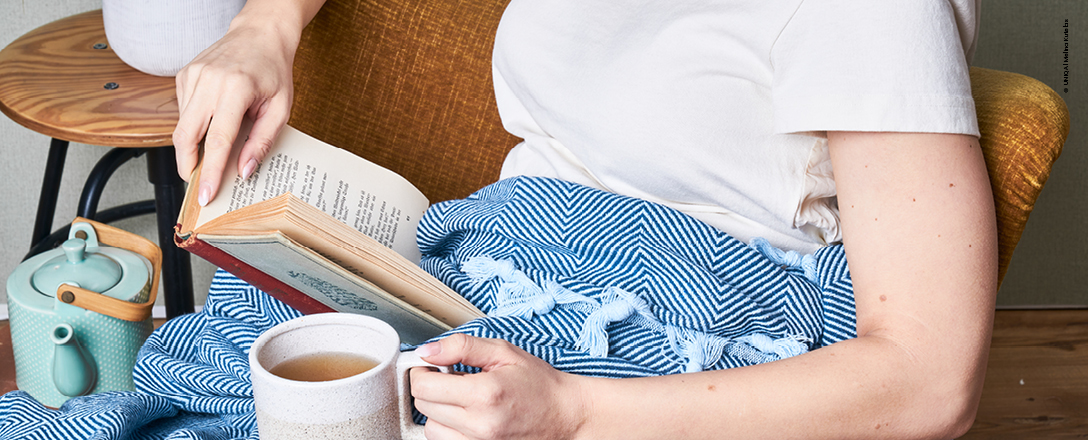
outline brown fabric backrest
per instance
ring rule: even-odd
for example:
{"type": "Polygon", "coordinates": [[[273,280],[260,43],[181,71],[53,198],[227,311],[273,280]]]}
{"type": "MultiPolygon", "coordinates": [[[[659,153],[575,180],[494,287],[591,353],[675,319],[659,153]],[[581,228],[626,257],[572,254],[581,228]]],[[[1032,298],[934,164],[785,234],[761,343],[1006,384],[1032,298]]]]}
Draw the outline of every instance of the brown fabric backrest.
{"type": "Polygon", "coordinates": [[[331,144],[344,148],[401,174],[424,192],[432,202],[461,198],[497,179],[503,157],[519,141],[501,127],[492,89],[490,60],[496,26],[508,0],[468,1],[402,0],[329,0],[305,31],[295,59],[295,96],[290,125],[331,144]]]}

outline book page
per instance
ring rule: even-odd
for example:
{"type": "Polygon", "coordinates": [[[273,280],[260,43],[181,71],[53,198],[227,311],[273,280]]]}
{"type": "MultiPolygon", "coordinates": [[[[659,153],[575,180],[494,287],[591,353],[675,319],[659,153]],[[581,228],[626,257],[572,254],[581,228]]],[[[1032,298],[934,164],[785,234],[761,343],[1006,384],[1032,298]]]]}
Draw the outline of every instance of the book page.
{"type": "Polygon", "coordinates": [[[235,175],[241,145],[249,128],[247,124],[240,133],[227,166],[227,173],[220,186],[217,197],[201,210],[194,230],[210,220],[233,210],[289,192],[311,205],[390,248],[417,265],[421,256],[416,243],[416,225],[430,203],[425,196],[407,180],[393,172],[346,151],[325,143],[288,126],[284,127],[271,150],[245,182],[235,175]]]}

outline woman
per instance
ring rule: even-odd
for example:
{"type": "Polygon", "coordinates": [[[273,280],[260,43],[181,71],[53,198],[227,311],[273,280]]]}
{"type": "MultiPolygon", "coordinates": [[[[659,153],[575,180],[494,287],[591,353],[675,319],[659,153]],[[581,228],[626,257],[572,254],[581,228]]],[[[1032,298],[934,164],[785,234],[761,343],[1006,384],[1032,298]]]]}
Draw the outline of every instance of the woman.
{"type": "MultiPolygon", "coordinates": [[[[504,163],[503,176],[542,174],[645,199],[676,208],[743,240],[762,236],[778,247],[805,252],[842,240],[849,261],[857,312],[857,337],[780,361],[736,369],[622,380],[583,377],[564,373],[504,341],[455,335],[418,349],[425,359],[439,365],[461,363],[482,368],[481,374],[456,376],[416,370],[411,378],[417,409],[429,417],[426,429],[430,439],[545,438],[953,438],[971,427],[985,374],[996,288],[996,234],[991,191],[979,145],[966,67],[975,41],[978,3],[971,0],[909,0],[882,2],[639,1],[620,4],[597,1],[536,2],[513,0],[500,24],[493,59],[497,101],[506,128],[523,139],[504,163]]],[[[301,31],[323,1],[251,0],[231,25],[230,33],[177,76],[181,119],[174,137],[181,176],[189,176],[197,161],[196,142],[206,134],[200,203],[212,199],[241,118],[247,114],[257,120],[241,154],[239,175],[248,176],[287,119],[291,100],[291,62],[301,31]]]]}

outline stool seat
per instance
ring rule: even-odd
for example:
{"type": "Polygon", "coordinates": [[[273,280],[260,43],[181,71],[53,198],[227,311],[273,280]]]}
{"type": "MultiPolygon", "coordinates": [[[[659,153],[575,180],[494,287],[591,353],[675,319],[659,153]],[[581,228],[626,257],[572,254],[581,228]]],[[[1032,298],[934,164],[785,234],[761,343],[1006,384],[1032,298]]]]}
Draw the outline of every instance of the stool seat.
{"type": "Polygon", "coordinates": [[[19,124],[47,136],[72,142],[114,147],[155,147],[172,145],[172,134],[179,116],[174,78],[153,76],[138,71],[122,62],[108,45],[104,30],[101,9],[64,18],[40,27],[22,36],[0,51],[0,111],[19,124]]]}
{"type": "Polygon", "coordinates": [[[98,161],[84,185],[76,215],[105,223],[137,215],[155,213],[160,247],[163,253],[161,284],[168,318],[193,311],[192,278],[189,254],[173,245],[173,230],[184,195],[185,184],[178,175],[172,136],[179,117],[174,78],[148,75],[129,66],[119,59],[107,43],[101,10],[96,10],[64,18],[42,26],[22,36],[0,51],[0,111],[22,126],[52,138],[48,154],[29,253],[27,257],[56,246],[66,238],[68,231],[64,228],[51,232],[69,142],[115,147],[98,161]],[[155,199],[122,205],[98,212],[98,202],[106,183],[115,170],[130,159],[147,154],[148,180],[154,187],[155,199]]]}

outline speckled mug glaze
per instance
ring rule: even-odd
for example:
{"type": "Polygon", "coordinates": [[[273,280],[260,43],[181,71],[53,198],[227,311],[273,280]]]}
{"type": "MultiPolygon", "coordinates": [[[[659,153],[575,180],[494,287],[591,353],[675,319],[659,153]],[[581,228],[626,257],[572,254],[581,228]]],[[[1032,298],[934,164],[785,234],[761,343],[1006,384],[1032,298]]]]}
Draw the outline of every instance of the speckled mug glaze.
{"type": "Polygon", "coordinates": [[[304,316],[280,324],[262,334],[251,346],[249,357],[259,434],[262,440],[285,439],[424,439],[423,428],[412,422],[407,376],[408,369],[415,366],[430,366],[412,352],[400,353],[400,339],[393,327],[378,319],[357,314],[325,313],[304,316]],[[377,366],[365,372],[347,378],[321,382],[292,381],[274,375],[268,371],[283,361],[300,356],[324,352],[348,352],[362,355],[380,362],[377,366]]]}

